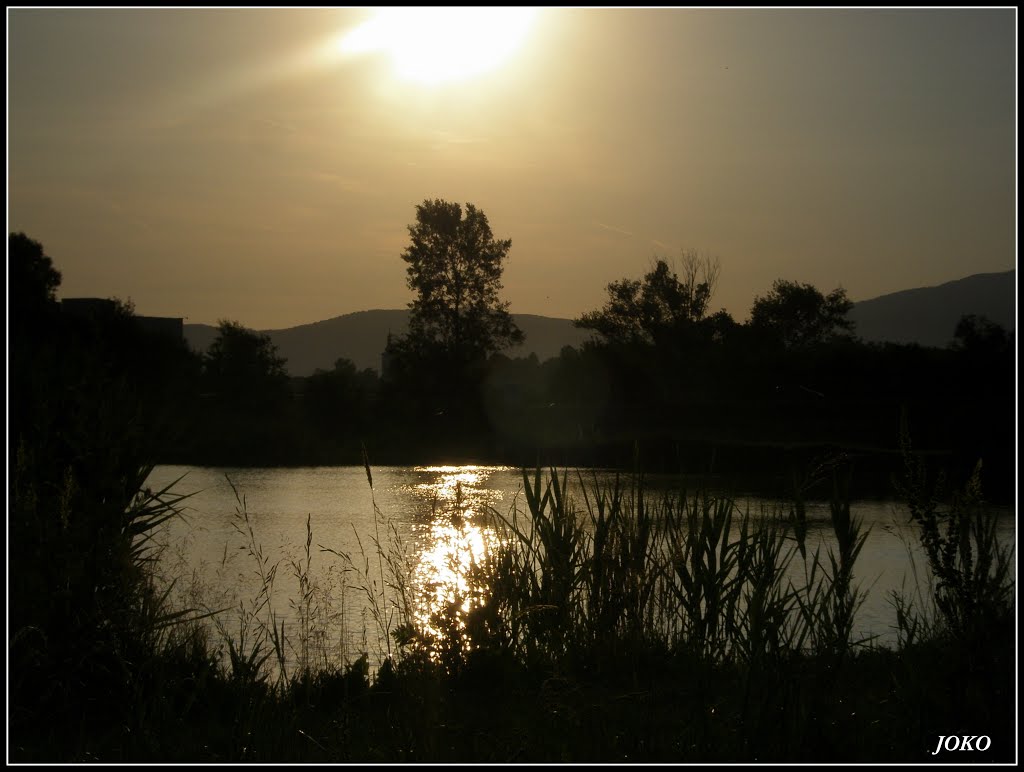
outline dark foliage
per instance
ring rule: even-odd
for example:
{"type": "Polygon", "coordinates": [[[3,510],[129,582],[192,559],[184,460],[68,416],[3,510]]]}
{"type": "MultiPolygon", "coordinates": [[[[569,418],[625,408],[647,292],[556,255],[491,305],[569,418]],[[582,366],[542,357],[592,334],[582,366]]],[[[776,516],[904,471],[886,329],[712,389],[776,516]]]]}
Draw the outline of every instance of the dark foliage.
{"type": "Polygon", "coordinates": [[[414,350],[423,350],[431,356],[448,357],[454,365],[481,360],[510,344],[522,342],[522,336],[508,312],[508,303],[500,301],[501,277],[512,241],[494,239],[486,215],[472,204],[466,204],[465,216],[460,204],[439,200],[427,201],[416,207],[417,222],[409,227],[411,243],[401,257],[407,263],[408,287],[417,294],[410,306],[411,315],[406,345],[414,350]]]}
{"type": "MultiPolygon", "coordinates": [[[[705,320],[720,270],[718,262],[691,251],[683,253],[680,269],[682,279],[665,259],[657,259],[652,269],[640,280],[625,279],[610,283],[607,288],[609,299],[601,310],[583,314],[576,322],[576,326],[596,331],[607,342],[615,344],[634,344],[645,343],[662,345],[674,340],[694,337],[696,326],[705,320]]],[[[705,326],[705,334],[714,332],[713,323],[705,326]]]]}
{"type": "MultiPolygon", "coordinates": [[[[964,319],[951,350],[865,345],[839,335],[767,352],[756,330],[720,315],[688,321],[679,336],[665,331],[670,308],[648,314],[650,336],[565,350],[553,361],[475,356],[471,377],[479,396],[446,403],[436,360],[402,360],[382,381],[342,360],[294,387],[268,341],[230,323],[205,364],[179,343],[140,330],[130,306],[116,301],[83,316],[68,315],[54,301],[60,277],[40,245],[19,233],[10,237],[12,334],[9,518],[9,755],[14,762],[875,762],[1013,761],[1015,635],[1005,574],[992,569],[991,531],[974,513],[981,495],[977,459],[984,455],[986,480],[1013,479],[1013,337],[981,320],[964,319]],[[417,436],[421,453],[433,453],[447,439],[464,450],[470,428],[485,456],[559,454],[598,463],[641,455],[681,465],[705,452],[739,473],[764,464],[792,490],[807,493],[824,480],[819,450],[864,469],[869,449],[888,451],[900,414],[910,414],[918,447],[950,453],[911,456],[908,444],[892,448],[937,586],[942,629],[895,651],[845,648],[858,529],[838,494],[832,510],[840,550],[831,567],[835,579],[821,644],[806,654],[772,648],[765,624],[748,627],[735,656],[709,656],[712,612],[730,589],[699,579],[724,570],[708,549],[685,550],[687,532],[723,533],[722,511],[706,509],[702,524],[665,530],[683,539],[673,568],[684,628],[704,632],[678,646],[664,645],[645,623],[647,558],[656,519],[647,508],[632,518],[596,518],[606,560],[586,562],[578,532],[565,517],[537,520],[539,570],[517,584],[514,560],[492,574],[491,601],[466,618],[466,630],[428,649],[403,628],[397,656],[372,673],[366,657],[274,685],[240,659],[227,671],[199,627],[179,627],[149,577],[148,530],[170,511],[167,495],[142,490],[151,464],[177,452],[183,461],[337,460],[364,433],[402,450],[417,436]],[[931,757],[940,733],[990,735],[990,753],[931,757]],[[969,484],[954,493],[949,517],[938,514],[934,468],[969,484]],[[463,434],[445,436],[457,405],[463,434]]],[[[524,492],[534,510],[563,497],[538,483],[524,492]]],[[[662,271],[661,295],[687,306],[662,271]]],[[[759,588],[773,576],[755,570],[746,577],[759,588]]]]}
{"type": "Polygon", "coordinates": [[[417,222],[409,227],[411,243],[401,256],[407,267],[408,286],[417,295],[410,305],[409,334],[389,341],[385,355],[390,364],[384,396],[384,414],[393,419],[411,421],[431,432],[440,447],[449,452],[466,452],[474,443],[483,416],[480,390],[488,356],[524,339],[508,311],[508,303],[500,300],[501,277],[512,241],[494,239],[486,214],[469,203],[464,212],[460,204],[439,200],[426,200],[416,207],[417,222]]]}
{"type": "Polygon", "coordinates": [[[853,329],[853,323],[845,317],[854,306],[842,288],[834,290],[826,296],[811,285],[779,279],[774,282],[772,289],[765,297],[756,297],[751,311],[750,326],[771,340],[789,348],[798,348],[822,343],[853,329]]]}
{"type": "Polygon", "coordinates": [[[89,734],[109,731],[131,717],[131,690],[160,624],[160,608],[144,569],[151,555],[142,539],[160,516],[141,493],[143,483],[162,448],[174,438],[183,404],[183,386],[195,361],[182,342],[140,328],[129,305],[116,301],[96,304],[86,314],[64,311],[53,301],[60,277],[34,243],[11,237],[11,272],[21,284],[10,300],[16,324],[10,362],[11,403],[8,536],[9,550],[9,632],[11,731],[18,743],[67,758],[67,750],[89,734]]]}

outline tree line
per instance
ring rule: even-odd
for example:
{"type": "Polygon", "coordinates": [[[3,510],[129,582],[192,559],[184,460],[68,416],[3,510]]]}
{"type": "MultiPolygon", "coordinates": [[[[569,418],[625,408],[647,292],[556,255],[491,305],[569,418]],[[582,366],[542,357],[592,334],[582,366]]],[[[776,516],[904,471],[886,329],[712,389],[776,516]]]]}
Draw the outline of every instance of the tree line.
{"type": "MultiPolygon", "coordinates": [[[[512,240],[495,238],[485,213],[473,205],[428,199],[418,206],[403,259],[412,295],[408,334],[388,340],[383,373],[358,369],[346,358],[306,378],[291,378],[270,339],[234,321],[221,320],[215,342],[201,355],[168,341],[153,345],[103,336],[92,343],[107,349],[121,345],[124,370],[145,387],[145,421],[155,429],[153,455],[159,462],[274,465],[359,463],[364,447],[377,463],[415,463],[437,459],[592,465],[628,465],[639,447],[651,467],[736,473],[757,467],[776,478],[790,474],[781,465],[809,466],[826,452],[879,456],[897,450],[901,416],[907,417],[918,446],[943,453],[952,466],[969,469],[983,455],[994,477],[1012,479],[1013,334],[983,318],[964,317],[957,326],[953,345],[946,349],[861,342],[847,316],[853,305],[841,287],[825,294],[810,284],[780,279],[753,301],[748,321],[738,324],[726,310],[711,310],[721,268],[718,259],[686,249],[676,260],[656,256],[646,274],[609,283],[604,305],[575,319],[576,325],[593,333],[592,340],[545,362],[502,353],[524,339],[500,294],[512,240]]],[[[40,245],[23,234],[11,234],[16,423],[25,425],[32,410],[17,399],[38,390],[34,377],[76,379],[53,361],[41,367],[28,364],[48,348],[39,341],[60,339],[55,293],[61,277],[40,245]]],[[[83,374],[97,368],[98,349],[77,345],[83,374]]],[[[120,304],[121,327],[132,316],[130,306],[120,304]]]]}

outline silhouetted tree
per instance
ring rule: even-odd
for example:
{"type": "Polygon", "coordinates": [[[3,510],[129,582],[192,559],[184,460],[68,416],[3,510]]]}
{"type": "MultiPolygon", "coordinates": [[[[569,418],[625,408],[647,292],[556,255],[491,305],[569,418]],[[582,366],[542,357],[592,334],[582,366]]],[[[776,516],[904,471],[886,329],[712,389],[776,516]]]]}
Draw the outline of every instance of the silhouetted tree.
{"type": "Polygon", "coordinates": [[[8,434],[9,447],[13,454],[22,427],[31,424],[31,406],[38,403],[37,395],[44,392],[52,377],[52,369],[56,367],[54,338],[59,317],[56,291],[61,281],[61,276],[40,243],[20,232],[9,234],[8,249],[8,304],[10,339],[9,363],[11,375],[9,385],[12,431],[8,434]]]}
{"type": "Polygon", "coordinates": [[[388,340],[389,376],[382,394],[383,413],[402,423],[418,437],[428,436],[439,448],[450,440],[452,450],[478,440],[486,424],[480,390],[486,371],[487,357],[524,339],[508,310],[508,303],[500,300],[502,270],[512,241],[495,239],[485,214],[470,203],[464,209],[458,204],[438,199],[426,200],[416,207],[416,223],[408,227],[411,243],[401,256],[407,264],[407,283],[417,296],[409,305],[410,314],[408,335],[388,340]]]}
{"type": "Polygon", "coordinates": [[[21,232],[9,234],[8,261],[10,276],[9,295],[11,299],[10,308],[12,319],[15,325],[23,322],[29,324],[37,320],[41,314],[54,310],[56,303],[56,291],[61,281],[61,274],[53,266],[52,259],[46,255],[41,244],[21,232]]]}
{"type": "Polygon", "coordinates": [[[837,288],[826,296],[810,284],[803,284],[780,279],[774,282],[772,290],[764,297],[756,296],[751,312],[749,324],[752,329],[769,336],[788,348],[799,348],[826,341],[852,331],[854,323],[845,317],[853,307],[843,288],[837,288]]]}
{"type": "Polygon", "coordinates": [[[706,362],[723,335],[729,331],[728,314],[723,311],[708,317],[708,311],[720,271],[718,259],[701,255],[695,250],[684,250],[678,263],[658,258],[642,279],[625,279],[608,284],[608,300],[602,309],[587,313],[575,321],[575,326],[596,331],[600,340],[586,344],[600,360],[608,378],[609,395],[607,416],[609,424],[631,433],[659,432],[667,428],[668,421],[684,414],[683,405],[692,403],[694,388],[708,383],[706,362]]]}
{"type": "Polygon", "coordinates": [[[992,353],[1004,351],[1010,346],[1011,335],[1005,328],[982,315],[967,314],[961,317],[956,326],[954,333],[953,348],[968,352],[981,352],[992,353]]]}
{"type": "Polygon", "coordinates": [[[203,357],[202,394],[196,409],[194,446],[191,453],[200,463],[277,465],[295,458],[303,442],[301,418],[292,400],[285,360],[277,355],[276,348],[268,336],[247,328],[236,322],[221,320],[217,336],[203,357]]]}
{"type": "Polygon", "coordinates": [[[360,435],[371,425],[372,413],[371,401],[378,386],[378,375],[371,369],[357,370],[356,366],[350,359],[338,358],[332,370],[317,369],[307,380],[303,401],[307,419],[312,423],[314,431],[324,439],[333,441],[361,439],[360,435]]]}
{"type": "Polygon", "coordinates": [[[980,457],[984,459],[983,481],[996,483],[989,490],[996,490],[999,497],[1012,495],[1016,466],[1016,424],[1013,420],[1017,393],[1014,333],[982,315],[963,315],[955,328],[954,339],[948,351],[952,356],[952,361],[941,376],[944,387],[952,392],[947,403],[949,415],[942,415],[943,424],[952,424],[956,434],[956,446],[959,451],[960,474],[965,474],[980,457]]]}
{"type": "Polygon", "coordinates": [[[180,418],[180,376],[194,360],[182,341],[146,331],[133,316],[131,304],[115,300],[74,312],[54,302],[61,276],[38,243],[18,233],[10,239],[12,310],[18,322],[11,331],[10,386],[12,390],[8,511],[10,667],[19,674],[11,689],[12,736],[36,737],[37,748],[60,759],[58,738],[130,721],[136,669],[149,667],[154,653],[146,616],[158,607],[148,577],[144,548],[145,526],[131,505],[180,418]],[[41,314],[29,324],[25,314],[41,314]]]}
{"type": "Polygon", "coordinates": [[[601,310],[583,314],[575,323],[577,327],[594,330],[608,342],[619,343],[661,343],[693,330],[694,326],[705,318],[710,300],[714,292],[720,270],[718,261],[691,250],[683,252],[679,274],[663,259],[657,259],[652,269],[640,280],[625,279],[610,283],[607,288],[609,299],[601,310]]]}
{"type": "Polygon", "coordinates": [[[62,277],[60,272],[55,269],[51,258],[45,254],[42,245],[22,232],[9,234],[9,264],[11,269],[12,289],[20,290],[15,297],[19,304],[34,300],[38,302],[48,301],[53,302],[62,277]]]}
{"type": "Polygon", "coordinates": [[[511,240],[496,240],[493,236],[486,215],[472,204],[467,204],[464,217],[461,205],[438,199],[416,206],[417,222],[409,227],[411,243],[401,257],[407,264],[408,287],[418,294],[410,306],[409,332],[404,342],[405,346],[440,354],[458,364],[480,360],[508,346],[522,342],[523,336],[508,311],[508,303],[499,300],[503,265],[511,246],[511,240]]]}
{"type": "Polygon", "coordinates": [[[204,372],[206,384],[219,403],[235,407],[264,409],[279,406],[288,394],[288,377],[285,367],[285,360],[277,355],[276,348],[268,336],[246,328],[237,322],[222,320],[218,326],[218,334],[204,356],[204,372]]]}

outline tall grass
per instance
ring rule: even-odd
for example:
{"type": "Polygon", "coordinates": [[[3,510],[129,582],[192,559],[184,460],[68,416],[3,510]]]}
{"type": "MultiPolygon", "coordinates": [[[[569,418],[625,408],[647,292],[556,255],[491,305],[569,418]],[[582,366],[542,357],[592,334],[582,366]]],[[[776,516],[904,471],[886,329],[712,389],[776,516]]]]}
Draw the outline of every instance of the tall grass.
{"type": "Polygon", "coordinates": [[[805,547],[793,521],[778,511],[742,512],[733,499],[706,492],[651,495],[639,477],[626,484],[618,478],[608,484],[579,478],[582,502],[569,497],[566,473],[551,472],[543,481],[539,470],[523,477],[526,511],[492,512],[495,527],[507,537],[491,555],[481,576],[486,577],[485,605],[478,615],[487,619],[486,634],[477,646],[498,647],[526,663],[542,661],[553,667],[569,667],[651,648],[682,653],[711,664],[729,661],[755,662],[805,651],[842,651],[858,642],[850,641],[854,613],[862,597],[853,586],[853,568],[867,535],[849,514],[849,501],[837,495],[832,507],[832,523],[840,549],[828,553],[828,563],[816,552],[801,584],[794,584],[793,560],[805,547]]]}
{"type": "MultiPolygon", "coordinates": [[[[358,667],[368,654],[365,620],[362,641],[354,645],[347,637],[348,629],[355,626],[349,615],[354,612],[348,597],[353,590],[377,604],[371,611],[382,632],[387,629],[389,613],[382,610],[378,585],[373,579],[369,557],[360,544],[363,566],[361,570],[351,555],[321,546],[314,550],[313,514],[307,514],[304,540],[299,557],[285,555],[274,560],[264,552],[244,495],[231,479],[226,478],[237,501],[232,525],[241,542],[237,546],[249,560],[248,587],[254,588],[250,597],[239,597],[236,590],[232,615],[225,615],[226,608],[208,612],[218,639],[226,650],[225,669],[232,679],[270,685],[284,693],[292,684],[345,668],[358,667]],[[283,569],[288,569],[296,594],[287,597],[287,612],[280,608],[281,593],[277,585],[283,569]],[[339,572],[334,564],[322,569],[315,561],[316,553],[330,553],[345,559],[339,572]]],[[[225,593],[204,585],[192,588],[196,599],[225,593]]],[[[225,565],[229,549],[225,544],[225,565]]],[[[377,639],[383,648],[383,636],[377,639]]]]}
{"type": "Polygon", "coordinates": [[[9,640],[9,657],[13,674],[11,731],[20,741],[13,749],[15,758],[26,760],[91,759],[100,747],[137,747],[142,741],[137,729],[168,717],[171,701],[181,701],[183,679],[201,677],[212,668],[198,625],[211,615],[191,607],[181,607],[171,598],[176,582],[160,583],[153,572],[162,550],[156,535],[168,520],[181,516],[181,504],[189,496],[172,492],[177,481],[155,492],[144,484],[153,467],[145,465],[118,479],[80,481],[72,467],[66,467],[59,488],[41,485],[33,478],[32,461],[20,448],[16,470],[16,519],[34,520],[35,534],[19,531],[19,548],[38,557],[32,564],[17,556],[13,597],[15,625],[9,640]],[[105,488],[106,496],[96,495],[96,488],[105,488]]]}
{"type": "MultiPolygon", "coordinates": [[[[984,504],[981,481],[982,461],[978,461],[963,488],[950,490],[944,475],[940,472],[931,479],[925,459],[913,453],[908,428],[904,418],[900,440],[904,467],[902,475],[894,480],[895,487],[908,506],[911,522],[916,525],[933,581],[934,605],[938,613],[937,628],[963,644],[978,644],[995,630],[1006,630],[1012,623],[1015,581],[1013,574],[1013,548],[999,544],[996,532],[997,518],[984,504]]],[[[898,601],[897,608],[906,607],[906,601],[898,601]]]]}
{"type": "MultiPolygon", "coordinates": [[[[317,544],[320,552],[340,559],[343,580],[337,596],[314,577],[312,517],[307,517],[304,555],[288,561],[297,584],[289,626],[273,604],[274,588],[283,560],[272,562],[262,551],[242,494],[231,484],[237,501],[235,526],[254,568],[257,594],[236,607],[234,628],[219,615],[216,623],[235,678],[265,680],[274,663],[279,687],[289,681],[289,666],[299,675],[351,664],[354,656],[370,656],[368,631],[376,642],[376,665],[396,665],[396,657],[423,654],[453,674],[480,654],[498,655],[522,666],[561,672],[582,672],[609,667],[637,667],[636,659],[653,651],[683,655],[712,666],[724,663],[758,663],[808,651],[841,654],[859,642],[850,640],[855,611],[863,597],[852,585],[854,564],[867,536],[849,513],[848,491],[837,489],[830,512],[839,552],[806,554],[806,530],[779,511],[742,512],[733,499],[703,491],[650,494],[642,476],[604,481],[577,473],[578,498],[571,495],[567,470],[523,473],[523,489],[506,514],[489,508],[488,525],[500,536],[483,557],[466,568],[468,588],[439,608],[435,598],[428,630],[421,610],[430,603],[412,583],[413,558],[393,522],[387,521],[373,498],[374,532],[368,549],[356,531],[356,554],[317,544]],[[365,612],[363,644],[354,652],[343,646],[329,653],[329,630],[340,614],[344,626],[348,591],[355,591],[365,612]],[[796,583],[795,559],[804,560],[803,582],[796,583]]],[[[372,473],[366,461],[367,484],[373,492],[372,473]]]]}
{"type": "MultiPolygon", "coordinates": [[[[316,544],[313,514],[306,515],[306,537],[297,557],[274,559],[265,553],[244,496],[235,486],[237,531],[258,590],[232,610],[172,611],[169,583],[150,594],[148,663],[131,676],[132,740],[120,742],[113,733],[86,743],[76,759],[279,761],[920,761],[952,723],[974,715],[981,723],[1002,717],[1004,699],[985,712],[975,690],[992,685],[1001,668],[958,670],[969,686],[951,691],[933,677],[948,655],[910,605],[904,606],[907,635],[900,653],[868,647],[852,633],[862,595],[855,568],[868,534],[851,514],[848,478],[835,477],[828,524],[835,545],[814,547],[801,500],[791,507],[753,511],[709,490],[652,492],[641,475],[608,479],[554,470],[530,470],[507,511],[487,510],[487,524],[497,535],[454,596],[424,617],[425,596],[413,579],[413,553],[371,498],[375,520],[373,535],[352,554],[316,544]],[[366,610],[361,644],[333,643],[337,620],[352,626],[350,592],[366,610]],[[282,571],[289,568],[297,589],[284,616],[277,607],[282,571]],[[316,568],[317,553],[339,559],[342,582],[325,581],[316,568]],[[218,661],[214,633],[226,654],[218,661]]],[[[166,490],[140,498],[135,510],[137,558],[152,556],[147,521],[156,524],[168,513],[153,501],[175,502],[166,490]]],[[[972,566],[986,562],[972,536],[972,566]]],[[[962,731],[996,733],[978,723],[962,731]]]]}
{"type": "MultiPolygon", "coordinates": [[[[318,544],[318,549],[339,559],[344,573],[353,579],[351,584],[346,583],[345,588],[353,588],[361,595],[372,620],[376,643],[377,663],[391,667],[393,655],[392,641],[404,646],[413,636],[413,629],[410,622],[413,604],[410,580],[412,571],[409,552],[394,523],[386,519],[377,504],[374,494],[372,472],[365,448],[363,448],[364,469],[371,495],[374,523],[374,535],[371,540],[373,550],[369,555],[358,532],[353,525],[353,532],[359,555],[318,544]],[[370,556],[376,554],[375,576],[370,556]],[[383,523],[386,541],[379,535],[383,523]]],[[[364,643],[362,656],[369,657],[369,652],[366,643],[366,627],[364,623],[364,643]]]]}
{"type": "Polygon", "coordinates": [[[867,590],[861,591],[853,584],[854,566],[870,533],[850,513],[849,475],[840,483],[838,474],[833,475],[833,494],[830,500],[830,521],[836,546],[829,546],[823,559],[820,546],[813,555],[806,584],[811,589],[809,602],[801,601],[801,608],[804,613],[815,650],[838,659],[844,657],[852,645],[861,645],[870,642],[871,637],[852,641],[855,615],[867,596],[867,590]]]}

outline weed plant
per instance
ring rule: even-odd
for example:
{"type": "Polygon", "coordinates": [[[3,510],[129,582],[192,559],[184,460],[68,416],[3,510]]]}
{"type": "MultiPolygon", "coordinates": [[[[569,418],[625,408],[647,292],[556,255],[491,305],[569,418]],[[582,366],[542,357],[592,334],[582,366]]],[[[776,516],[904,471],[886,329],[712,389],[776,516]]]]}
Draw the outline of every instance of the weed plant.
{"type": "Polygon", "coordinates": [[[982,461],[978,461],[962,490],[947,491],[945,477],[940,472],[931,483],[927,466],[921,457],[912,453],[909,435],[905,423],[900,437],[905,472],[894,484],[910,510],[910,520],[919,528],[919,535],[934,581],[934,598],[943,631],[968,647],[981,641],[995,629],[1012,624],[1014,581],[1012,573],[1012,548],[1000,546],[996,536],[996,520],[984,509],[981,482],[982,461]],[[948,508],[942,505],[948,499],[948,508]]]}
{"type": "Polygon", "coordinates": [[[487,605],[478,612],[489,620],[490,637],[479,645],[498,646],[524,662],[542,661],[552,668],[593,665],[610,654],[654,649],[682,654],[712,665],[727,661],[754,662],[806,651],[850,647],[849,630],[856,604],[851,584],[853,564],[866,536],[839,501],[833,508],[833,526],[842,536],[840,556],[830,555],[833,570],[812,570],[807,585],[797,586],[787,577],[801,542],[791,522],[777,513],[740,511],[732,498],[701,492],[650,497],[639,478],[630,484],[579,481],[583,492],[582,512],[567,494],[566,475],[552,471],[546,481],[523,475],[527,512],[493,513],[496,527],[509,535],[480,575],[487,577],[487,605]]]}
{"type": "MultiPolygon", "coordinates": [[[[545,761],[752,762],[925,762],[939,735],[955,731],[993,736],[992,760],[1006,760],[1013,727],[1011,694],[997,682],[1012,670],[1012,644],[998,637],[968,662],[959,643],[992,633],[1012,601],[1004,552],[993,547],[991,524],[970,525],[965,517],[931,527],[923,504],[916,511],[935,584],[937,621],[900,595],[900,649],[881,649],[853,636],[853,623],[864,593],[853,577],[867,534],[850,510],[848,478],[835,477],[830,513],[834,547],[809,549],[803,505],[753,512],[706,490],[651,494],[641,475],[605,481],[577,474],[575,496],[567,472],[532,470],[508,512],[487,512],[497,538],[483,557],[469,566],[466,585],[425,626],[407,544],[374,503],[374,536],[353,555],[317,544],[310,515],[301,557],[273,562],[263,551],[243,495],[237,490],[236,528],[260,590],[233,609],[171,610],[172,586],[152,582],[152,530],[179,503],[168,491],[146,492],[128,508],[129,558],[152,589],[131,608],[135,649],[115,654],[126,688],[120,722],[105,732],[84,724],[51,758],[96,761],[538,762],[545,761]],[[336,621],[351,625],[352,605],[367,608],[362,643],[332,645],[336,621]],[[288,567],[298,586],[287,620],[275,607],[275,585],[288,567]],[[341,586],[321,584],[313,562],[317,551],[341,562],[341,586]],[[950,688],[934,675],[951,667],[962,682],[950,688]]],[[[22,655],[31,649],[31,630],[11,643],[22,655]]],[[[41,759],[46,754],[22,741],[21,758],[41,759]]]]}

